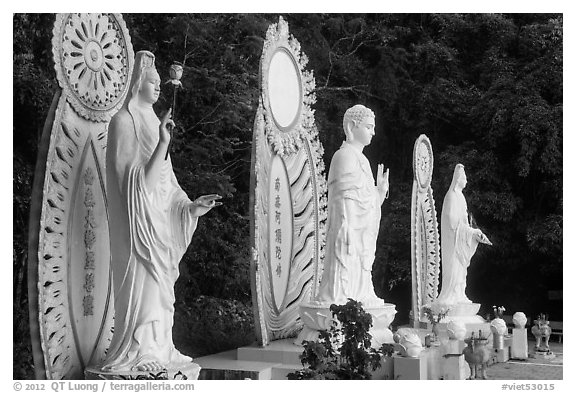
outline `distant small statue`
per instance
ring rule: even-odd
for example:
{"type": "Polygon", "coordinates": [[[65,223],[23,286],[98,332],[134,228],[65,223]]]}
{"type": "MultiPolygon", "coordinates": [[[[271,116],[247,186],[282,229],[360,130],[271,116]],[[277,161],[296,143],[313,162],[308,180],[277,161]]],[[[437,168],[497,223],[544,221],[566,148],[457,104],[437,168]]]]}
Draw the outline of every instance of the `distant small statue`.
{"type": "Polygon", "coordinates": [[[161,371],[169,366],[190,364],[192,359],[182,354],[174,347],[172,336],[175,297],[174,285],[179,275],[178,265],[192,238],[198,219],[220,203],[218,195],[202,196],[192,202],[180,187],[174,174],[171,159],[165,159],[170,138],[170,128],[174,126],[169,110],[160,120],[152,109],[160,94],[160,78],[154,64],[154,54],[141,50],[136,55],[133,76],[124,106],[112,119],[109,127],[106,159],[107,181],[107,198],[109,205],[111,263],[114,288],[114,305],[115,311],[114,334],[101,370],[114,372],[133,371],[161,371]]]}
{"type": "Polygon", "coordinates": [[[549,322],[544,314],[540,314],[537,320],[534,321],[534,326],[532,326],[531,331],[534,336],[536,340],[535,350],[539,352],[549,352],[549,338],[551,333],[551,329],[549,325],[549,322]]]}
{"type": "Polygon", "coordinates": [[[367,158],[363,153],[364,147],[370,144],[375,132],[375,116],[373,111],[362,105],[355,105],[347,110],[344,116],[343,123],[346,140],[332,158],[328,179],[328,213],[325,266],[316,301],[329,304],[345,304],[349,298],[359,301],[366,307],[383,305],[384,301],[375,295],[372,280],[372,266],[375,258],[376,242],[379,231],[382,204],[387,197],[389,188],[389,169],[384,172],[382,163],[378,165],[376,184],[367,158]]]}
{"type": "Polygon", "coordinates": [[[467,269],[479,243],[493,245],[480,229],[471,227],[468,220],[467,204],[462,191],[468,183],[463,164],[457,164],[454,170],[452,182],[444,200],[441,218],[442,285],[440,294],[435,302],[442,304],[451,305],[473,302],[465,295],[467,273],[467,269]]]}

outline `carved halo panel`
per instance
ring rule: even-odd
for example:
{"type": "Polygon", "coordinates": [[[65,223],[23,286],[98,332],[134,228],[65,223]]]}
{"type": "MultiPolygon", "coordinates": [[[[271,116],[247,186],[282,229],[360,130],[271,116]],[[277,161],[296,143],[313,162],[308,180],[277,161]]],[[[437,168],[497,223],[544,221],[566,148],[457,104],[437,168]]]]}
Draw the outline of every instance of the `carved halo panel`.
{"type": "Polygon", "coordinates": [[[414,148],[414,160],[413,165],[414,169],[414,173],[420,189],[425,190],[430,186],[433,169],[433,159],[432,148],[429,139],[419,137],[414,148]]]}
{"type": "Polygon", "coordinates": [[[111,117],[110,111],[120,106],[126,93],[126,87],[130,80],[132,65],[133,53],[130,39],[123,21],[119,16],[112,14],[67,14],[58,18],[54,27],[53,48],[56,72],[61,88],[65,90],[69,101],[78,114],[89,120],[98,121],[109,121],[111,117]]]}
{"type": "Polygon", "coordinates": [[[314,113],[310,106],[317,100],[314,93],[315,82],[312,72],[305,70],[308,60],[305,54],[301,52],[299,43],[289,32],[287,23],[281,16],[278,23],[271,25],[267,31],[260,64],[260,71],[262,87],[262,102],[264,109],[264,118],[267,137],[275,152],[281,156],[295,153],[302,143],[302,137],[306,138],[310,131],[314,126],[314,113]]]}
{"type": "Polygon", "coordinates": [[[252,289],[256,320],[256,331],[259,342],[265,346],[269,341],[296,335],[302,326],[299,314],[299,305],[315,294],[322,271],[323,248],[326,214],[326,183],[322,158],[323,151],[314,122],[314,115],[311,106],[315,101],[314,89],[315,85],[312,73],[304,70],[307,60],[295,38],[289,35],[287,23],[280,16],[279,23],[269,26],[260,63],[262,93],[254,126],[251,187],[252,205],[252,289]]]}
{"type": "Polygon", "coordinates": [[[51,379],[83,379],[85,367],[102,361],[112,337],[114,313],[112,295],[107,207],[105,184],[105,158],[108,122],[124,102],[133,63],[133,51],[128,33],[120,14],[57,14],[53,31],[53,54],[59,83],[62,90],[57,101],[50,110],[40,145],[31,203],[29,254],[29,291],[32,340],[36,377],[51,379]]]}
{"type": "Polygon", "coordinates": [[[414,179],[413,184],[411,218],[412,270],[413,312],[415,316],[415,322],[423,319],[422,310],[423,305],[431,303],[436,299],[438,292],[440,265],[440,246],[437,217],[431,184],[433,169],[433,155],[430,141],[425,135],[421,135],[414,144],[413,163],[414,179]]]}

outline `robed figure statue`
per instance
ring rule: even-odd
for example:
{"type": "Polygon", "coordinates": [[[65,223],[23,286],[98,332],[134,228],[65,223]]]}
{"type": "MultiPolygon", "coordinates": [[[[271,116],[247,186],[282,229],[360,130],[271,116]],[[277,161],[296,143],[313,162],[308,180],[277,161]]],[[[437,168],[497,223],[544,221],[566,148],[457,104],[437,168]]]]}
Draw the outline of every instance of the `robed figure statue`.
{"type": "Polygon", "coordinates": [[[107,198],[109,206],[111,262],[114,290],[114,334],[102,369],[109,371],[157,371],[169,366],[191,362],[191,358],[183,355],[174,347],[172,336],[175,297],[174,285],[179,275],[178,265],[192,238],[198,218],[220,203],[218,195],[203,196],[192,202],[180,187],[174,174],[170,158],[165,159],[170,137],[170,130],[174,125],[169,111],[159,120],[152,107],[160,95],[160,78],[154,64],[154,55],[146,50],[136,53],[135,66],[128,94],[123,107],[112,119],[109,126],[106,159],[107,198]]]}
{"type": "Polygon", "coordinates": [[[479,243],[492,244],[480,229],[471,227],[468,218],[467,204],[462,191],[468,183],[463,164],[457,164],[455,168],[452,181],[443,203],[441,219],[441,254],[442,282],[441,291],[436,302],[447,306],[472,302],[465,294],[467,274],[467,270],[479,243]]]}
{"type": "Polygon", "coordinates": [[[383,165],[378,165],[376,185],[369,162],[362,149],[369,144],[375,133],[375,116],[371,110],[362,105],[355,105],[347,110],[344,116],[343,123],[346,139],[332,158],[328,179],[328,216],[326,242],[326,253],[324,270],[316,300],[322,303],[333,304],[345,304],[350,297],[366,306],[382,306],[385,301],[376,296],[372,281],[372,267],[375,257],[376,243],[379,231],[381,214],[381,205],[387,196],[389,187],[389,171],[383,172],[383,165]]]}

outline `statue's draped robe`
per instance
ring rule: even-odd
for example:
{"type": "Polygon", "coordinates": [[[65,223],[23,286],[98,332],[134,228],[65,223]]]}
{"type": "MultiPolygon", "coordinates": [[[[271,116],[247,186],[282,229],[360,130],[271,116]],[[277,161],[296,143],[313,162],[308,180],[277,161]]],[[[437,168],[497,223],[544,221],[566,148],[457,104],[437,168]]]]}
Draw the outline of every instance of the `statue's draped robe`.
{"type": "Polygon", "coordinates": [[[104,363],[104,370],[129,370],[152,360],[163,364],[188,362],[192,360],[174,349],[172,331],[174,313],[174,285],[179,274],[178,265],[189,244],[197,224],[197,218],[192,216],[189,209],[190,200],[178,184],[173,171],[170,159],[163,161],[159,180],[153,189],[148,189],[145,180],[145,168],[158,142],[159,120],[151,108],[147,110],[131,108],[130,113],[123,108],[117,116],[123,115],[123,122],[112,120],[109,131],[106,161],[107,169],[107,192],[110,226],[111,260],[114,288],[115,308],[114,335],[104,363]]]}
{"type": "Polygon", "coordinates": [[[465,294],[466,285],[467,269],[478,245],[478,240],[474,235],[477,230],[469,226],[466,200],[462,192],[451,186],[443,202],[441,221],[441,230],[442,280],[441,292],[436,301],[443,304],[472,303],[465,294]]]}
{"type": "Polygon", "coordinates": [[[375,184],[368,159],[357,149],[345,141],[341,148],[334,154],[329,171],[328,184],[328,214],[325,264],[317,301],[330,304],[345,304],[349,298],[362,302],[363,306],[381,305],[385,302],[374,294],[372,279],[372,270],[381,215],[379,194],[375,184]]]}

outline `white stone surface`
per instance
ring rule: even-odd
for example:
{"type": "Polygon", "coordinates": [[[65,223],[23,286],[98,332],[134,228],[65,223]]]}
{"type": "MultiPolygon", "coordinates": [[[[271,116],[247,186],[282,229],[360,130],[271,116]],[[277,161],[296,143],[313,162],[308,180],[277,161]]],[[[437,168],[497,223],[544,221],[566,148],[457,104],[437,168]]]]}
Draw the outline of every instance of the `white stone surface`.
{"type": "Polygon", "coordinates": [[[428,379],[428,362],[426,356],[421,356],[416,358],[393,355],[394,363],[394,380],[424,380],[428,379]]]}
{"type": "Polygon", "coordinates": [[[466,336],[467,331],[466,329],[466,325],[461,321],[455,320],[453,320],[447,323],[447,330],[448,336],[450,340],[463,340],[466,336]]]}
{"type": "Polygon", "coordinates": [[[424,349],[422,342],[418,334],[413,332],[409,332],[402,336],[398,344],[401,349],[400,354],[402,356],[410,357],[415,358],[420,356],[420,354],[424,349]]]}
{"type": "Polygon", "coordinates": [[[514,328],[512,331],[512,339],[511,354],[511,358],[516,359],[523,359],[523,360],[528,358],[528,353],[527,328],[514,328]]]}

